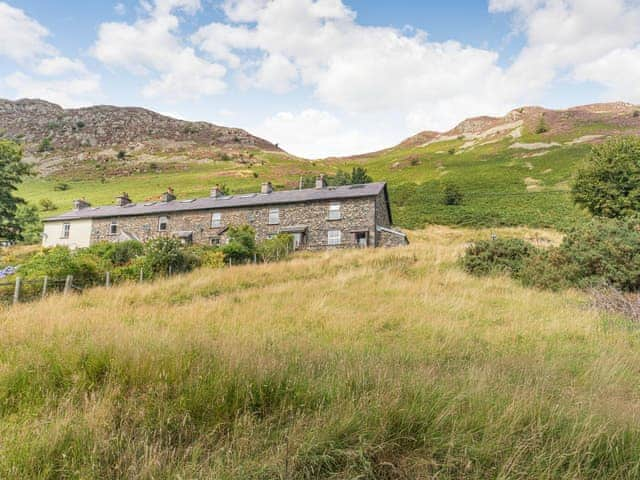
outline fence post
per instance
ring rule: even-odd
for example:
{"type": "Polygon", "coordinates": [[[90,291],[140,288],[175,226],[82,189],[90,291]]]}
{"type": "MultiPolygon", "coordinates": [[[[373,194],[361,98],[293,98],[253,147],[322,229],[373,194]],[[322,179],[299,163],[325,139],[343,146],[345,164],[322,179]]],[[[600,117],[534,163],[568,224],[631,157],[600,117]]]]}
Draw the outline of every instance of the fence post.
{"type": "Polygon", "coordinates": [[[257,255],[254,251],[253,258],[253,263],[256,264],[257,264],[257,255]]]}
{"type": "Polygon", "coordinates": [[[173,271],[172,266],[173,265],[169,265],[169,270],[168,268],[169,274],[169,276],[172,276],[173,271]]]}
{"type": "Polygon", "coordinates": [[[105,275],[106,276],[105,283],[106,288],[110,288],[111,286],[111,279],[110,272],[107,271],[105,275]]]}
{"type": "Polygon", "coordinates": [[[139,281],[141,284],[144,280],[144,270],[142,268],[140,270],[139,281]]]}
{"type": "Polygon", "coordinates": [[[45,298],[47,294],[48,284],[49,277],[47,276],[45,276],[43,280],[42,295],[42,299],[44,299],[45,298]]]}
{"type": "Polygon", "coordinates": [[[15,286],[13,299],[13,303],[14,305],[19,303],[20,299],[20,293],[21,289],[22,281],[21,277],[17,277],[15,282],[15,286]]]}
{"type": "Polygon", "coordinates": [[[73,277],[72,275],[68,275],[65,280],[64,293],[64,295],[68,295],[70,292],[72,287],[73,277]]]}

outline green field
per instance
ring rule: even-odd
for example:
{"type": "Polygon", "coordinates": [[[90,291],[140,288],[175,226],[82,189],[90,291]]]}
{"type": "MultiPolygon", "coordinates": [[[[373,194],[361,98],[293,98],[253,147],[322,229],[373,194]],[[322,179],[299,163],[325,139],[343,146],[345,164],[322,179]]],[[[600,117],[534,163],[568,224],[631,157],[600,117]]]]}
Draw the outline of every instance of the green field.
{"type": "Polygon", "coordinates": [[[217,183],[225,184],[234,192],[257,191],[262,181],[272,181],[277,188],[296,188],[300,176],[322,173],[333,174],[338,169],[349,170],[355,166],[364,166],[375,181],[388,181],[396,225],[409,228],[421,228],[428,224],[440,224],[490,227],[524,225],[561,228],[581,218],[583,214],[574,207],[568,192],[570,180],[577,164],[589,153],[589,145],[562,146],[547,150],[529,151],[509,148],[509,142],[505,140],[465,151],[459,150],[465,140],[453,140],[416,148],[396,148],[367,156],[348,159],[332,159],[313,162],[276,154],[258,153],[252,166],[231,161],[179,164],[161,173],[147,173],[105,177],[96,174],[95,179],[74,179],[74,172],[65,172],[62,177],[29,178],[18,192],[34,205],[44,198],[52,200],[57,208],[44,216],[68,210],[73,199],[85,197],[95,205],[111,203],[117,194],[126,190],[136,202],[156,198],[171,185],[182,199],[208,195],[211,186],[217,183]],[[456,184],[464,196],[463,205],[445,206],[442,202],[442,187],[448,183],[456,184]],[[63,180],[71,187],[65,191],[55,191],[54,187],[63,180]]]}

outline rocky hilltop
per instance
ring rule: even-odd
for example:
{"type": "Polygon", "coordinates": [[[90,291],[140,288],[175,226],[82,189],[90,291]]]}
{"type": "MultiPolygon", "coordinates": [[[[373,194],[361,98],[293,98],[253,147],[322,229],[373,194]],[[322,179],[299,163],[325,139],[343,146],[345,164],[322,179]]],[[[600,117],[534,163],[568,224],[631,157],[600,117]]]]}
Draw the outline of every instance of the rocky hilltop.
{"type": "Polygon", "coordinates": [[[58,105],[35,99],[12,101],[0,99],[0,136],[17,140],[24,144],[26,158],[36,164],[42,173],[51,173],[75,163],[78,167],[84,160],[137,158],[144,154],[154,156],[160,161],[184,152],[197,153],[200,158],[208,156],[214,158],[220,155],[237,156],[249,151],[261,151],[282,152],[278,147],[241,129],[223,127],[204,122],[189,122],[176,119],[141,108],[102,106],[74,109],[64,109],[58,105]]]}
{"type": "Polygon", "coordinates": [[[586,105],[563,110],[553,110],[534,106],[524,107],[513,110],[503,117],[494,117],[484,116],[471,118],[463,121],[450,131],[442,133],[426,131],[411,137],[400,144],[401,147],[418,147],[449,140],[460,139],[467,140],[462,149],[470,149],[476,146],[508,138],[514,140],[534,134],[539,136],[541,140],[558,138],[575,143],[595,142],[608,135],[621,134],[640,134],[640,106],[622,102],[586,105]]]}

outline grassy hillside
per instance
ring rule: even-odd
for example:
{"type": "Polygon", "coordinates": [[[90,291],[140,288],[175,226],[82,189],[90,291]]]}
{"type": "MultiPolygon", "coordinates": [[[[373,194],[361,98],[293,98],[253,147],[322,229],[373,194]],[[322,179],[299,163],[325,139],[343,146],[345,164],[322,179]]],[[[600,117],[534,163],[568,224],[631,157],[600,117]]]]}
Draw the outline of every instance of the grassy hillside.
{"type": "MultiPolygon", "coordinates": [[[[623,321],[605,317],[588,308],[585,297],[575,292],[556,294],[524,289],[506,278],[474,279],[459,271],[454,262],[467,240],[485,233],[432,228],[412,235],[413,243],[407,249],[303,254],[286,263],[201,272],[153,284],[91,291],[80,297],[60,298],[0,311],[0,478],[165,478],[286,479],[323,478],[412,479],[561,478],[608,479],[637,478],[640,474],[640,426],[637,366],[640,361],[640,334],[623,321]]],[[[507,233],[530,237],[554,234],[520,230],[507,233]]]]}
{"type": "MultiPolygon", "coordinates": [[[[338,169],[349,170],[355,166],[364,166],[376,181],[389,181],[396,224],[409,228],[420,228],[427,224],[440,224],[491,227],[521,225],[562,228],[584,217],[581,211],[575,208],[568,192],[571,179],[576,167],[588,154],[592,144],[612,135],[640,134],[640,110],[631,104],[613,103],[586,106],[560,111],[531,107],[514,110],[502,118],[482,117],[466,120],[448,133],[423,132],[391,149],[350,158],[330,159],[312,162],[275,151],[264,152],[258,149],[223,150],[213,147],[182,142],[152,142],[142,149],[128,148],[118,159],[116,149],[101,151],[93,149],[55,166],[54,173],[48,176],[30,179],[21,187],[20,194],[34,204],[45,198],[52,200],[58,208],[47,215],[67,210],[72,199],[84,196],[95,204],[111,203],[115,195],[126,190],[137,201],[155,198],[168,186],[172,186],[182,198],[207,195],[214,183],[225,183],[235,192],[256,191],[262,181],[273,181],[278,188],[296,188],[300,175],[323,173],[332,174],[338,169]],[[462,206],[445,206],[442,202],[442,190],[446,184],[455,184],[465,197],[462,206]],[[68,183],[71,190],[56,191],[55,187],[61,182],[68,183]]],[[[49,155],[56,156],[55,150],[39,161],[45,164],[49,155]]]]}

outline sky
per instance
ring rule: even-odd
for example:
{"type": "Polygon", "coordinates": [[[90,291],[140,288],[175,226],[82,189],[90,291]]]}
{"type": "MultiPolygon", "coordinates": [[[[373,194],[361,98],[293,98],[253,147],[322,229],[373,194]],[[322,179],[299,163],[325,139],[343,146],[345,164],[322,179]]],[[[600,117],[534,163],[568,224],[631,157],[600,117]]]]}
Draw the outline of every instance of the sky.
{"type": "Polygon", "coordinates": [[[422,130],[446,131],[465,118],[480,115],[503,115],[514,108],[532,104],[555,108],[607,101],[640,102],[640,0],[395,0],[64,0],[0,0],[0,98],[41,98],[70,108],[100,104],[145,107],[174,117],[242,128],[273,142],[293,154],[311,158],[362,153],[391,146],[422,130]]]}

